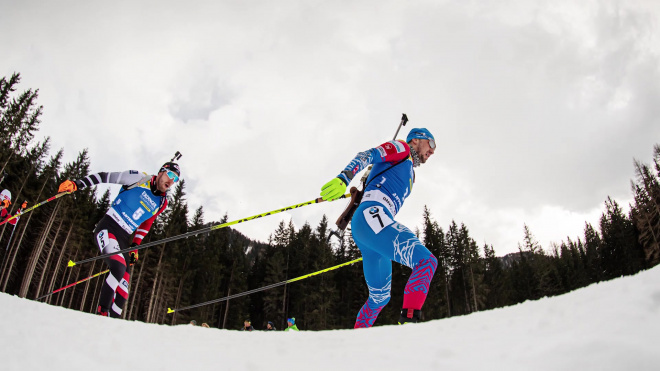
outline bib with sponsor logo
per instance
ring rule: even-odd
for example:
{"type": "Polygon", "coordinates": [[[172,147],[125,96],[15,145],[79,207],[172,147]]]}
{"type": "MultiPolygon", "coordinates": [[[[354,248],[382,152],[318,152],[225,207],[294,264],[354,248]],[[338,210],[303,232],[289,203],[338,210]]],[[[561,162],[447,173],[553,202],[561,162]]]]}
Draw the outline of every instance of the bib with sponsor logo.
{"type": "Polygon", "coordinates": [[[142,223],[157,213],[162,204],[161,204],[163,197],[154,195],[150,190],[149,182],[145,182],[131,189],[120,192],[112,204],[111,208],[115,217],[119,217],[123,223],[124,230],[127,226],[131,229],[130,234],[142,223]]]}
{"type": "Polygon", "coordinates": [[[381,206],[373,206],[364,210],[363,214],[368,224],[376,235],[386,227],[394,223],[394,222],[384,211],[381,206]]]}

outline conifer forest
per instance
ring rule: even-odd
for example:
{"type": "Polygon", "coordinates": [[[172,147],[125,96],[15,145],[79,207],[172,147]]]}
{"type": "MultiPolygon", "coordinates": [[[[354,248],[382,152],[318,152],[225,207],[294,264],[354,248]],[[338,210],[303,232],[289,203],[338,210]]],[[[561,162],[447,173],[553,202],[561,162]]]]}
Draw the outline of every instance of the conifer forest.
{"type": "MultiPolygon", "coordinates": [[[[360,252],[347,232],[342,239],[327,239],[336,216],[332,215],[315,225],[306,224],[297,230],[292,223],[281,222],[267,242],[255,241],[231,228],[224,228],[140,250],[140,259],[132,268],[130,296],[122,314],[126,320],[173,325],[191,321],[206,322],[212,327],[238,330],[248,318],[257,331],[263,329],[269,320],[282,330],[288,317],[294,317],[300,330],[352,329],[357,314],[368,296],[360,262],[294,282],[233,299],[167,314],[167,308],[181,308],[271,285],[359,258],[360,252]]],[[[605,209],[598,225],[585,224],[583,237],[542,248],[528,227],[521,228],[519,252],[502,257],[496,256],[494,245],[477,245],[466,225],[456,221],[441,227],[434,219],[433,210],[424,209],[420,238],[439,261],[423,311],[424,321],[468,314],[561,294],[598,282],[636,273],[660,263],[660,145],[655,145],[651,165],[631,159],[637,177],[630,182],[634,201],[628,213],[613,198],[604,199],[605,209]]],[[[32,300],[107,269],[103,259],[69,268],[66,263],[97,256],[99,252],[92,240],[92,231],[111,203],[109,191],[98,195],[93,186],[51,201],[20,217],[15,227],[9,223],[0,224],[0,291],[32,300]]],[[[85,148],[67,148],[66,151],[79,151],[75,162],[63,163],[63,149],[51,148],[50,139],[37,140],[43,109],[39,104],[39,89],[21,87],[19,73],[0,78],[0,176],[4,175],[0,188],[12,191],[12,202],[8,210],[13,215],[25,200],[32,206],[57,194],[59,184],[66,179],[79,179],[89,175],[91,160],[85,148]]],[[[228,217],[215,221],[205,219],[203,207],[189,211],[185,178],[170,191],[169,207],[158,218],[143,244],[226,222],[228,217]]],[[[39,300],[46,303],[90,313],[95,313],[104,274],[39,300]]],[[[396,324],[410,269],[393,263],[391,302],[381,313],[375,325],[396,324]]]]}

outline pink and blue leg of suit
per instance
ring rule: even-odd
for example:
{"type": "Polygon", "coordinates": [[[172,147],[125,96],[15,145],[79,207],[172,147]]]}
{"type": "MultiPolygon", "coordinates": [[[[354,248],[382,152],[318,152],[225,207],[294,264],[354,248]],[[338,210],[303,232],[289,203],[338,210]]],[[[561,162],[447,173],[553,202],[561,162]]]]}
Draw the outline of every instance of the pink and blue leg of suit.
{"type": "Polygon", "coordinates": [[[404,291],[403,309],[421,309],[427,296],[430,284],[437,266],[437,260],[411,230],[393,220],[389,211],[377,202],[364,202],[357,208],[352,221],[352,231],[353,237],[363,256],[363,269],[369,292],[369,297],[357,316],[355,328],[371,327],[382,309],[389,302],[390,298],[392,275],[392,261],[405,265],[413,269],[404,291]]]}

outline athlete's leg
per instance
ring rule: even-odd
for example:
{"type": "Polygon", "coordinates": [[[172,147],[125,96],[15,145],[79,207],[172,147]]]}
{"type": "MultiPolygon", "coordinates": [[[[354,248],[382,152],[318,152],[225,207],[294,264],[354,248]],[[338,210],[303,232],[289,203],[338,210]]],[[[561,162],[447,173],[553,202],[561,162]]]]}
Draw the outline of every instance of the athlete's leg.
{"type": "Polygon", "coordinates": [[[357,234],[362,243],[358,245],[363,252],[367,246],[372,251],[386,258],[407,266],[414,269],[405,288],[403,308],[410,311],[410,317],[415,310],[420,311],[428,293],[429,286],[437,266],[437,260],[413,232],[401,224],[393,220],[391,214],[384,208],[376,203],[365,203],[356,210],[352,225],[355,240],[357,226],[357,234]]]}
{"type": "Polygon", "coordinates": [[[437,266],[437,259],[422,243],[416,235],[406,227],[396,222],[387,228],[393,229],[396,233],[393,243],[394,251],[393,260],[412,268],[413,270],[404,290],[403,308],[410,310],[409,318],[412,318],[412,310],[421,310],[427,295],[430,284],[437,266]]]}
{"type": "Polygon", "coordinates": [[[112,317],[120,318],[122,313],[124,305],[127,301],[129,293],[130,271],[132,267],[128,266],[120,282],[116,289],[114,296],[114,301],[111,308],[110,315],[112,317]]]}
{"type": "MultiPolygon", "coordinates": [[[[126,271],[126,261],[123,255],[117,254],[104,259],[104,261],[108,264],[110,271],[102,287],[99,302],[98,312],[107,314],[112,307],[116,289],[120,282],[123,278],[126,271]]],[[[115,236],[106,229],[95,231],[95,241],[103,254],[114,252],[120,249],[119,244],[115,236]]]]}
{"type": "Polygon", "coordinates": [[[391,289],[392,269],[390,260],[366,248],[361,249],[363,260],[363,270],[369,293],[368,299],[363,306],[358,314],[354,328],[358,328],[371,327],[384,306],[389,302],[391,295],[390,293],[391,289]]]}

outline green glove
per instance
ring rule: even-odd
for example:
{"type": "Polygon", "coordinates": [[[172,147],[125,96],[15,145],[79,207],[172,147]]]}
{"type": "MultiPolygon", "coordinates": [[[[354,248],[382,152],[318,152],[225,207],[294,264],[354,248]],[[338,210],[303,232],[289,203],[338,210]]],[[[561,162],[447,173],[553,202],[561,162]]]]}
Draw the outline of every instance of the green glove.
{"type": "Polygon", "coordinates": [[[339,178],[335,178],[323,185],[321,192],[321,196],[324,201],[331,201],[339,198],[345,193],[347,185],[339,178]]]}

